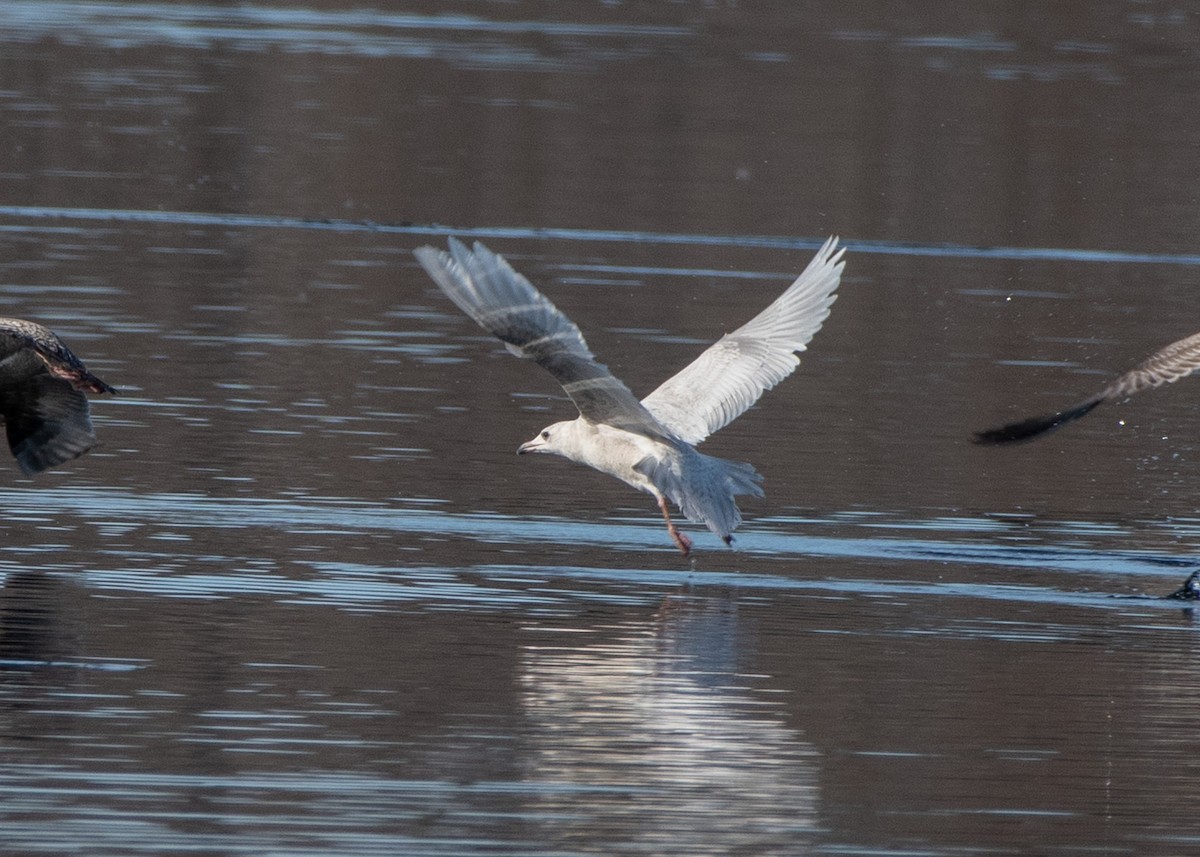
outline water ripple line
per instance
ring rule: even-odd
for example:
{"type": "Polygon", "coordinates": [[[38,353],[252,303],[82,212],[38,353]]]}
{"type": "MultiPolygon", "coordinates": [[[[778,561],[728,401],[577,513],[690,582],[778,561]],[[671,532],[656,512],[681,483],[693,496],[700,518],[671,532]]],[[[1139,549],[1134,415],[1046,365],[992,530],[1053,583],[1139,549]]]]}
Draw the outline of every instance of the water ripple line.
{"type": "MultiPolygon", "coordinates": [[[[239,530],[258,527],[294,533],[345,535],[368,532],[437,534],[490,543],[521,545],[551,541],[565,545],[601,545],[625,550],[670,549],[662,546],[658,525],[648,523],[571,521],[552,517],[515,517],[492,513],[459,512],[338,498],[305,499],[213,497],[201,494],[173,493],[134,494],[122,491],[58,487],[36,492],[0,488],[0,503],[12,517],[58,513],[74,514],[93,521],[100,528],[137,522],[193,527],[200,523],[212,529],[239,530]]],[[[883,535],[873,526],[869,536],[774,528],[746,528],[739,543],[747,555],[786,557],[818,557],[1035,569],[1068,573],[1117,574],[1129,576],[1164,576],[1197,565],[1195,556],[1165,556],[1141,550],[1052,544],[1019,544],[953,537],[942,531],[915,537],[899,534],[883,535]]],[[[20,569],[19,559],[0,559],[0,571],[20,569]]]]}
{"type": "MultiPolygon", "coordinates": [[[[467,227],[406,222],[386,223],[364,220],[302,218],[285,215],[8,205],[0,207],[0,217],[32,221],[59,220],[248,229],[305,230],[350,233],[372,233],[427,237],[449,237],[502,240],[541,240],[753,248],[785,250],[812,250],[818,248],[825,238],[770,235],[729,235],[537,226],[483,226],[467,227]]],[[[1032,261],[1078,262],[1106,264],[1156,264],[1200,267],[1200,254],[1178,254],[1082,248],[979,246],[951,243],[927,244],[883,240],[849,239],[843,242],[850,252],[880,255],[1032,261]]],[[[21,226],[12,224],[2,227],[6,232],[20,231],[21,226]]],[[[27,230],[61,229],[61,227],[25,226],[27,230]]]]}

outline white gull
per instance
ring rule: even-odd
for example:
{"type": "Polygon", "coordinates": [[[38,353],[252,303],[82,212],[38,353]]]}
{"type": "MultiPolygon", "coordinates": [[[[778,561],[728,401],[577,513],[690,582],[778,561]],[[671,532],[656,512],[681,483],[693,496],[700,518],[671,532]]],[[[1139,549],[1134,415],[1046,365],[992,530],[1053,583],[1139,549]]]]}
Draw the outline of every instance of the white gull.
{"type": "Polygon", "coordinates": [[[656,498],[671,536],[686,557],[693,543],[672,523],[666,499],[675,503],[689,520],[704,524],[728,544],[742,519],[734,497],[740,495],[762,496],[761,477],[751,465],[701,454],[694,447],[736,418],[798,367],[798,357],[829,315],[844,265],[836,238],[829,238],[803,272],[781,296],[749,322],[718,340],[694,361],[639,402],[627,386],[596,361],[577,326],[501,257],[476,241],[472,249],[450,237],[448,253],[427,245],[413,251],[425,270],[462,311],[505,344],[514,355],[534,360],[558,381],[579,410],[580,417],[550,425],[518,449],[518,453],[554,453],[604,472],[656,498]]]}

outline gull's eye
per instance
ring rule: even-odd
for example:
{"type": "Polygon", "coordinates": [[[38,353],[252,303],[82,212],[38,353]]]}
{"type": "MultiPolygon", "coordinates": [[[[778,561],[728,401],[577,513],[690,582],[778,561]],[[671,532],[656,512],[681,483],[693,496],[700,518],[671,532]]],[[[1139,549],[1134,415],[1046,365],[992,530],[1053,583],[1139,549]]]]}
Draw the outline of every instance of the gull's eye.
{"type": "Polygon", "coordinates": [[[550,432],[547,430],[543,430],[541,433],[541,438],[544,440],[548,440],[550,437],[550,432]]]}

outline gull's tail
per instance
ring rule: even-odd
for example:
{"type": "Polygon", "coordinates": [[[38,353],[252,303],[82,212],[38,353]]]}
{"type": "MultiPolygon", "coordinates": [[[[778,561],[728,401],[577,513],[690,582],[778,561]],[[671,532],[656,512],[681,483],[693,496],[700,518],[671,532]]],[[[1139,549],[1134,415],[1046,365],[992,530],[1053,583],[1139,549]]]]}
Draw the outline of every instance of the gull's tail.
{"type": "Polygon", "coordinates": [[[732,534],[741,523],[742,517],[735,500],[738,495],[764,496],[761,485],[762,477],[750,464],[709,456],[686,447],[679,462],[648,457],[635,465],[635,469],[642,473],[694,523],[702,523],[729,545],[733,539],[732,534]]]}

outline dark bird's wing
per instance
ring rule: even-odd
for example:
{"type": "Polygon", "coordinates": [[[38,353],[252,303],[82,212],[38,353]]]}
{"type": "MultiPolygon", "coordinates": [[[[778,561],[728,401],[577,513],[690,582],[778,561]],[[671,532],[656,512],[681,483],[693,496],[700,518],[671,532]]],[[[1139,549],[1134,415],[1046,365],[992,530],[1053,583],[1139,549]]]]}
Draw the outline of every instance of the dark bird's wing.
{"type": "Polygon", "coordinates": [[[80,456],[95,445],[96,438],[91,422],[87,397],[64,380],[56,378],[43,371],[17,384],[0,387],[0,409],[9,445],[23,472],[32,475],[80,456]]]}
{"type": "Polygon", "coordinates": [[[644,398],[642,404],[662,423],[681,438],[695,445],[738,417],[770,389],[793,372],[800,362],[795,353],[803,351],[829,315],[844,265],[835,237],[828,239],[804,271],[781,296],[749,322],[716,342],[691,363],[644,398]]]}
{"type": "Polygon", "coordinates": [[[454,238],[449,239],[450,253],[427,246],[414,250],[415,256],[436,283],[463,312],[504,343],[517,356],[532,359],[558,381],[585,419],[654,437],[667,437],[671,434],[644,408],[629,389],[594,358],[577,326],[502,258],[477,241],[471,250],[454,238]]]}
{"type": "Polygon", "coordinates": [[[77,457],[95,445],[96,439],[90,417],[86,391],[116,393],[114,389],[89,371],[79,359],[48,329],[28,321],[0,318],[0,412],[9,445],[21,468],[27,474],[34,474],[77,457]]]}
{"type": "Polygon", "coordinates": [[[1117,378],[1097,394],[1067,409],[1047,416],[1035,417],[976,433],[975,441],[982,444],[1001,444],[1029,440],[1085,415],[1105,401],[1126,397],[1146,389],[1174,382],[1195,372],[1200,366],[1200,332],[1173,343],[1158,351],[1133,369],[1117,378]]]}

